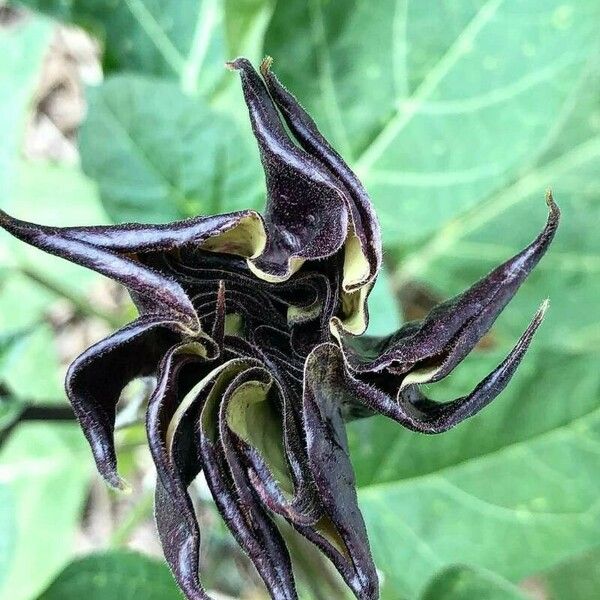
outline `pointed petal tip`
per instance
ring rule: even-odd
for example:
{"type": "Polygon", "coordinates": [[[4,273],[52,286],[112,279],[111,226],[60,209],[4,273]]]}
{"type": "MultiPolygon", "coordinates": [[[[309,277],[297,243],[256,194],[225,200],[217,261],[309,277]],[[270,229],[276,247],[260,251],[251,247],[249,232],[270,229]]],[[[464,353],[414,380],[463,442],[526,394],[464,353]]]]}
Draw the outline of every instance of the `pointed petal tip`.
{"type": "Polygon", "coordinates": [[[14,235],[13,231],[14,232],[20,223],[19,220],[12,216],[0,208],[0,228],[4,229],[8,232],[14,235]]]}
{"type": "Polygon", "coordinates": [[[547,189],[545,198],[548,209],[549,207],[550,218],[557,222],[560,218],[561,214],[561,211],[559,207],[556,203],[554,199],[553,194],[551,189],[547,189]]]}
{"type": "Polygon", "coordinates": [[[270,73],[272,65],[274,61],[274,60],[271,56],[267,55],[263,58],[263,59],[260,65],[260,71],[262,75],[266,78],[270,73]]]}
{"type": "Polygon", "coordinates": [[[234,59],[225,63],[226,68],[233,71],[240,71],[245,72],[254,70],[250,62],[247,58],[243,57],[238,57],[234,59]]]}
{"type": "Polygon", "coordinates": [[[550,306],[550,301],[547,297],[540,305],[536,312],[527,329],[524,333],[522,337],[525,338],[529,338],[528,344],[539,327],[544,320],[546,314],[550,306]]]}

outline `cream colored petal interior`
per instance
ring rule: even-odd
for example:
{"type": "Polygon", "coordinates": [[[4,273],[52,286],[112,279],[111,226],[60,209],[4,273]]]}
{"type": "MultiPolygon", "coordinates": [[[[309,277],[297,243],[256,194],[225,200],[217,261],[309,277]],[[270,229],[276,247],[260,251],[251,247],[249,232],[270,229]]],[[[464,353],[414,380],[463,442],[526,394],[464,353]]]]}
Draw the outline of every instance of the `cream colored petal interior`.
{"type": "Polygon", "coordinates": [[[249,259],[247,261],[248,266],[253,273],[259,278],[270,283],[279,283],[287,280],[302,267],[305,261],[301,258],[297,257],[291,257],[288,261],[288,268],[286,273],[281,276],[276,276],[265,272],[260,269],[254,264],[253,260],[249,259]]]}
{"type": "Polygon", "coordinates": [[[305,307],[290,305],[287,310],[287,321],[290,326],[317,318],[321,312],[322,308],[322,302],[316,301],[312,304],[305,307]]]}
{"type": "Polygon", "coordinates": [[[401,391],[411,384],[422,384],[431,381],[434,377],[441,369],[441,365],[435,365],[429,367],[415,370],[409,373],[403,380],[399,390],[401,391]]]}
{"type": "Polygon", "coordinates": [[[284,493],[290,498],[294,495],[294,486],[290,473],[285,455],[283,426],[281,416],[276,413],[270,399],[272,383],[266,383],[258,381],[248,381],[239,386],[232,394],[227,407],[227,423],[231,430],[249,445],[257,450],[267,465],[269,470],[284,493]]]}
{"type": "Polygon", "coordinates": [[[344,290],[351,290],[366,283],[371,275],[370,270],[370,265],[364,253],[359,239],[355,233],[352,226],[348,233],[344,248],[343,286],[344,290]]]}
{"type": "Polygon", "coordinates": [[[238,223],[230,229],[223,232],[210,238],[203,243],[202,248],[209,251],[233,254],[249,258],[255,258],[261,255],[264,250],[266,243],[266,234],[262,218],[256,213],[251,213],[246,216],[242,217],[238,223]]]}
{"type": "MultiPolygon", "coordinates": [[[[197,396],[200,391],[208,382],[214,373],[211,373],[197,384],[183,399],[176,410],[168,426],[166,438],[166,445],[169,453],[171,453],[174,436],[181,420],[184,414],[197,396]]],[[[193,342],[179,348],[176,354],[195,354],[203,358],[207,358],[208,354],[207,350],[200,342],[193,342]]]]}
{"type": "MultiPolygon", "coordinates": [[[[204,406],[201,412],[200,422],[203,432],[210,437],[214,443],[218,435],[218,415],[220,402],[227,387],[235,377],[250,367],[249,362],[239,359],[232,359],[219,367],[209,374],[206,379],[210,381],[214,379],[214,382],[205,402],[204,406]]],[[[200,387],[198,393],[201,391],[202,387],[200,387]]]]}
{"type": "Polygon", "coordinates": [[[369,283],[355,291],[351,292],[342,291],[341,298],[342,305],[340,314],[333,318],[330,327],[332,334],[339,339],[339,328],[351,334],[358,335],[363,334],[367,327],[366,302],[367,296],[373,284],[369,283]]]}

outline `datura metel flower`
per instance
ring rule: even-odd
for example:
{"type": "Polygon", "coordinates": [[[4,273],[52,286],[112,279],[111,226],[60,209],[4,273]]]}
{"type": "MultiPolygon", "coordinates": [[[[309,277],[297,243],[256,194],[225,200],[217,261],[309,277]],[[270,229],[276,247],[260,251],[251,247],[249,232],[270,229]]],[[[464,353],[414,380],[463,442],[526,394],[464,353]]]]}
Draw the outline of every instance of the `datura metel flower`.
{"type": "Polygon", "coordinates": [[[437,306],[422,321],[410,322],[388,337],[359,337],[368,326],[367,298],[381,267],[382,255],[378,221],[363,185],[322,135],[311,118],[271,72],[269,59],[262,62],[262,77],[242,57],[228,64],[240,73],[243,91],[266,177],[267,201],[264,215],[248,210],[215,216],[202,216],[164,225],[131,224],[90,227],[49,227],[20,221],[2,212],[0,225],[22,241],[110,277],[127,287],[141,315],[138,319],[87,350],[71,364],[66,379],[66,392],[91,447],[99,471],[109,484],[120,489],[124,485],[118,473],[114,439],[116,408],[122,389],[136,377],[154,375],[158,381],[147,408],[147,436],[157,471],[155,517],[165,557],[181,589],[190,600],[208,599],[198,576],[200,531],[187,488],[202,470],[224,521],[257,568],[273,599],[297,599],[289,552],[275,521],[280,517],[322,550],[360,600],[379,598],[378,579],[358,503],[343,423],[358,416],[380,413],[419,433],[442,433],[481,410],[504,389],[524,355],[544,315],[544,303],[505,360],[466,396],[442,404],[429,400],[419,386],[447,376],[476,345],[546,251],[558,226],[559,209],[548,195],[549,217],[543,230],[531,244],[461,294],[437,306]]]}

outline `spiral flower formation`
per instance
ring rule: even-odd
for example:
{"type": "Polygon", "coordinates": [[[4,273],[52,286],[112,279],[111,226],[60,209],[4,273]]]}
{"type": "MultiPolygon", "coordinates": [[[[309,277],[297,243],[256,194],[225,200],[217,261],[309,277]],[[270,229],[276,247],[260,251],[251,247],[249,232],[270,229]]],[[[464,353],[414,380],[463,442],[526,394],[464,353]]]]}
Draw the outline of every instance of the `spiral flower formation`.
{"type": "Polygon", "coordinates": [[[504,389],[522,359],[544,315],[545,302],[503,362],[465,397],[442,403],[429,400],[419,387],[447,376],[478,343],[546,251],[558,226],[559,210],[549,194],[547,224],[533,242],[461,294],[435,307],[424,320],[407,323],[388,337],[361,336],[368,323],[367,298],[380,269],[382,253],[378,221],[363,185],[318,130],[316,124],[271,72],[269,59],[263,62],[260,76],[243,57],[228,65],[238,71],[266,177],[267,201],[264,215],[249,210],[158,225],[127,224],[111,226],[58,228],[32,224],[1,214],[0,226],[24,242],[110,277],[127,287],[138,309],[140,318],[88,349],[68,368],[66,392],[93,453],[99,472],[112,487],[125,486],[117,471],[114,432],[117,402],[124,387],[136,377],[155,375],[156,386],[147,408],[147,436],[157,471],[155,514],[165,558],[188,600],[208,599],[198,574],[200,531],[187,487],[203,471],[217,506],[231,532],[253,562],[274,599],[297,599],[290,557],[274,517],[283,518],[328,557],[359,600],[378,599],[378,579],[358,503],[344,426],[347,420],[378,412],[419,433],[442,433],[481,410],[504,389]]]}

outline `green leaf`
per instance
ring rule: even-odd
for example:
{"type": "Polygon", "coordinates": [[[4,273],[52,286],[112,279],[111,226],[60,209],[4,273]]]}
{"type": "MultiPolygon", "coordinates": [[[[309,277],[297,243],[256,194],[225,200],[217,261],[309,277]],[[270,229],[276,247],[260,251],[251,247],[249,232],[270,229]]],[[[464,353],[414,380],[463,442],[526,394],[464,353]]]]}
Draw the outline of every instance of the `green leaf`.
{"type": "Polygon", "coordinates": [[[600,332],[595,301],[600,290],[597,274],[600,270],[600,246],[595,225],[600,217],[600,204],[598,192],[598,175],[600,164],[600,60],[597,60],[586,87],[578,91],[576,99],[553,127],[553,140],[541,157],[521,173],[520,177],[461,218],[440,229],[427,243],[404,258],[397,276],[401,281],[417,277],[434,280],[444,293],[452,295],[522,247],[532,238],[543,219],[542,188],[550,187],[563,212],[563,218],[555,242],[511,307],[509,320],[503,319],[498,335],[509,339],[517,335],[529,315],[542,298],[550,297],[552,305],[549,315],[552,325],[541,330],[540,336],[545,345],[572,353],[592,351],[599,348],[600,332]]]}
{"type": "Polygon", "coordinates": [[[226,22],[225,21],[227,45],[229,56],[229,60],[238,56],[245,56],[255,62],[262,58],[263,46],[263,37],[277,0],[223,0],[225,8],[226,22]]]}
{"type": "Polygon", "coordinates": [[[381,217],[386,245],[406,244],[424,238],[505,186],[526,167],[536,162],[555,140],[558,128],[585,86],[592,60],[597,56],[597,27],[599,4],[593,0],[567,4],[562,0],[496,0],[462,2],[431,0],[412,2],[387,0],[376,4],[354,0],[331,2],[312,0],[305,3],[279,2],[264,45],[275,58],[275,69],[287,86],[293,90],[366,184],[381,217]]]}
{"type": "MultiPolygon", "coordinates": [[[[55,348],[54,333],[48,325],[41,323],[34,324],[14,330],[14,325],[8,324],[2,328],[4,332],[0,335],[0,382],[22,401],[60,402],[64,396],[60,366],[55,348]]],[[[20,410],[21,401],[2,398],[2,408],[0,412],[0,429],[3,420],[10,421],[20,410]]],[[[2,310],[6,297],[4,291],[0,296],[0,311],[2,310]]]]}
{"type": "Polygon", "coordinates": [[[48,325],[44,323],[37,326],[30,335],[19,344],[13,347],[6,357],[5,363],[0,370],[0,379],[10,390],[20,398],[29,403],[62,403],[65,397],[63,380],[64,374],[60,363],[54,330],[48,325]]]}
{"type": "Polygon", "coordinates": [[[15,518],[16,510],[13,497],[11,490],[4,486],[0,485],[0,582],[0,590],[2,589],[3,583],[10,571],[15,544],[16,536],[15,518]]]}
{"type": "Polygon", "coordinates": [[[2,202],[11,191],[27,112],[40,70],[43,57],[49,43],[52,29],[50,24],[41,18],[31,18],[22,23],[18,23],[12,26],[3,26],[0,38],[0,96],[2,100],[2,109],[0,113],[0,131],[2,131],[2,143],[0,147],[0,188],[2,192],[2,202]]]}
{"type": "Polygon", "coordinates": [[[0,593],[0,597],[15,600],[29,600],[41,591],[53,576],[72,557],[74,535],[80,519],[91,469],[89,451],[78,427],[69,425],[28,424],[18,426],[0,452],[0,496],[10,501],[0,504],[0,538],[4,547],[11,550],[0,550],[0,593]]]}
{"type": "Polygon", "coordinates": [[[118,2],[103,0],[76,0],[69,2],[60,1],[22,0],[21,3],[63,21],[77,24],[89,30],[97,36],[103,45],[103,59],[105,71],[131,71],[177,80],[187,93],[206,93],[215,91],[224,78],[223,62],[243,53],[255,60],[259,58],[262,46],[262,35],[272,9],[272,0],[125,0],[118,2]]]}
{"type": "Polygon", "coordinates": [[[133,220],[162,222],[196,215],[223,212],[257,206],[264,186],[255,149],[239,134],[233,121],[212,111],[200,100],[184,96],[175,84],[134,76],[112,77],[99,88],[89,90],[90,105],[88,118],[82,129],[80,139],[84,171],[98,182],[102,200],[111,217],[117,221],[133,220]]]}
{"type": "MultiPolygon", "coordinates": [[[[503,396],[482,413],[452,431],[434,438],[413,434],[380,417],[353,424],[349,430],[360,487],[359,498],[366,519],[376,563],[385,575],[385,598],[395,598],[394,593],[414,597],[424,583],[435,571],[458,562],[493,570],[514,582],[596,544],[600,531],[597,518],[599,486],[596,474],[600,444],[600,376],[597,369],[599,356],[569,356],[537,352],[529,356],[503,396]]],[[[444,386],[445,400],[468,392],[482,374],[499,362],[498,352],[490,356],[472,357],[444,386]]]]}
{"type": "Polygon", "coordinates": [[[526,600],[524,594],[516,587],[492,573],[463,566],[454,566],[440,573],[429,583],[419,600],[526,600]]]}
{"type": "Polygon", "coordinates": [[[39,596],[38,600],[78,600],[83,597],[89,600],[111,600],[115,598],[122,600],[181,600],[181,594],[174,582],[167,566],[163,563],[131,551],[114,551],[87,556],[68,565],[44,593],[39,596]]]}
{"type": "Polygon", "coordinates": [[[374,287],[368,299],[369,317],[369,325],[366,334],[376,336],[383,336],[389,334],[398,329],[401,323],[400,312],[395,296],[388,269],[384,267],[380,272],[374,287]]]}

